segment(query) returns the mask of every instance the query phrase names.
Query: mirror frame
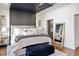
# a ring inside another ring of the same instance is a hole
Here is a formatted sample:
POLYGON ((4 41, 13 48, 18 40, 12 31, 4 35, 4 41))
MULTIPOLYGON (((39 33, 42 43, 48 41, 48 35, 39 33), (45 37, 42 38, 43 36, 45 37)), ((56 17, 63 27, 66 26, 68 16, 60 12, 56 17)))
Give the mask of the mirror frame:
POLYGON ((55 37, 54 42, 56 45, 59 44, 61 44, 57 46, 62 47, 64 47, 64 43, 65 37, 65 23, 55 23, 55 37), (55 40, 56 38, 56 25, 61 25, 59 24, 63 24, 63 29, 64 31, 62 35, 62 42, 59 42, 55 40))

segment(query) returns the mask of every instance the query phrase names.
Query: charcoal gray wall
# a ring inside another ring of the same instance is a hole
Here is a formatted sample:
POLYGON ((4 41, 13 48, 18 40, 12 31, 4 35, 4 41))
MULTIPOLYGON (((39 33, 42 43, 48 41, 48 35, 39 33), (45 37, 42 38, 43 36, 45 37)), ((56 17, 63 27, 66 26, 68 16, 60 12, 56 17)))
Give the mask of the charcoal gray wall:
POLYGON ((10 24, 13 25, 27 25, 31 26, 34 25, 35 27, 36 21, 36 15, 33 13, 21 10, 10 9, 10 24))

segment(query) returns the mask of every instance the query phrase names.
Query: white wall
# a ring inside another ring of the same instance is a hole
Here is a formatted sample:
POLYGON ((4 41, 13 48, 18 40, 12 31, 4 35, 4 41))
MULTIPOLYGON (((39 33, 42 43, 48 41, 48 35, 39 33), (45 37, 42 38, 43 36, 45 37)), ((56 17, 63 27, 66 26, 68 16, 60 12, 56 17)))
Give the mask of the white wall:
MULTIPOLYGON (((49 8, 50 10, 51 8, 51 11, 47 10, 49 11, 43 11, 36 14, 36 25, 38 28, 38 20, 41 19, 42 21, 42 25, 47 33, 47 20, 52 19, 53 19, 53 27, 54 37, 55 35, 55 23, 65 23, 65 34, 64 47, 71 48, 71 49, 75 49, 75 37, 74 32, 75 34, 74 29, 74 15, 78 13, 79 13, 79 7, 78 9, 79 4, 68 4, 70 5, 66 4, 68 5, 64 4, 66 5, 60 4, 58 5, 63 5, 63 7, 61 7, 57 6, 59 8, 54 9, 53 10, 54 6, 49 8)), ((56 6, 55 6, 55 7, 56 7, 56 6)))

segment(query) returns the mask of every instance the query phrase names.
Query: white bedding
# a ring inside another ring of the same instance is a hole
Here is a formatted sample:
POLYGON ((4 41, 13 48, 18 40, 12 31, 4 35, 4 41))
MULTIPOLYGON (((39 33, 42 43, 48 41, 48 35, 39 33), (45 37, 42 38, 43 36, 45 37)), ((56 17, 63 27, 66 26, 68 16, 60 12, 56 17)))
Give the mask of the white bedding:
MULTIPOLYGON (((15 42, 15 38, 16 36, 29 35, 38 35, 39 34, 35 27, 28 27, 30 28, 26 27, 14 26, 13 25, 11 32, 12 30, 11 34, 12 32, 11 36, 12 34, 11 43, 12 49, 12 53, 16 51, 17 50, 22 48, 23 47, 35 44, 47 42, 50 42, 51 45, 51 38, 49 37, 44 36, 36 37, 32 37, 20 39, 18 42, 15 42)), ((22 50, 18 50, 20 51, 22 50)), ((18 52, 19 51, 17 51, 17 52, 18 52)), ((19 53, 20 53, 21 52, 19 52, 19 53)))
POLYGON ((27 46, 40 43, 49 42, 51 43, 51 38, 46 36, 40 36, 38 37, 30 37, 21 39, 16 43, 15 44, 14 49, 15 51, 27 46))

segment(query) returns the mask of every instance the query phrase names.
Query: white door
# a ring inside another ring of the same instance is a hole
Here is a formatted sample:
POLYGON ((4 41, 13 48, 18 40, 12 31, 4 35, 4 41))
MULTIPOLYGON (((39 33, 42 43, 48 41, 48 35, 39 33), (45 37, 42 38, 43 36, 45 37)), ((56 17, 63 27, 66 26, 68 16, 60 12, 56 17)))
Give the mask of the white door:
POLYGON ((75 42, 76 48, 79 47, 79 14, 78 14, 76 15, 75 16, 75 20, 74 18, 75 26, 75 42))

